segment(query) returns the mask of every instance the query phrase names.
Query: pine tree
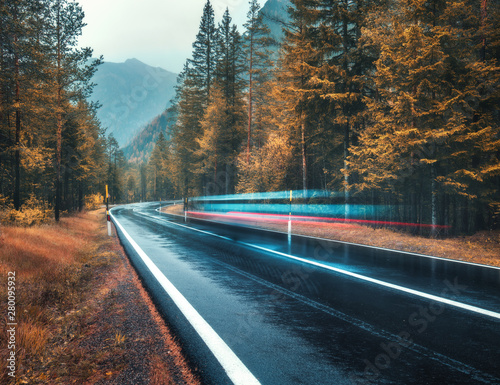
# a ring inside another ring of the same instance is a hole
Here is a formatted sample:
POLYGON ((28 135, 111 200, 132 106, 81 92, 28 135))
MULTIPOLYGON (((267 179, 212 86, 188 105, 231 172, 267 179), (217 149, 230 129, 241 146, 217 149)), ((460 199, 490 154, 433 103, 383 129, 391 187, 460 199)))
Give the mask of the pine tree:
POLYGON ((241 75, 244 71, 242 46, 241 41, 241 36, 238 31, 236 25, 232 24, 232 19, 227 8, 217 30, 217 46, 216 50, 217 54, 216 73, 215 79, 219 86, 222 87, 225 97, 230 105, 236 107, 236 105, 241 104, 241 99, 245 85, 241 75))
POLYGON ((22 147, 25 146, 23 124, 23 116, 26 117, 33 99, 32 92, 35 78, 40 69, 40 64, 37 60, 36 38, 41 32, 37 16, 43 5, 43 1, 33 1, 15 0, 17 1, 2 2, 0 9, 0 133, 5 139, 7 146, 3 147, 6 157, 5 162, 12 162, 14 171, 13 180, 13 201, 15 209, 19 210, 22 204, 21 189, 23 187, 21 174, 22 170, 22 147), (14 154, 12 161, 8 158, 9 151, 14 154))
POLYGON ((216 62, 216 50, 217 30, 215 26, 214 15, 214 10, 209 0, 208 0, 204 7, 202 18, 200 24, 199 31, 193 44, 193 49, 192 58, 188 60, 188 64, 191 69, 186 75, 194 78, 193 81, 197 89, 198 96, 203 107, 207 106, 211 88, 215 78, 216 62))
POLYGON ((313 74, 312 70, 320 58, 319 53, 313 46, 312 26, 314 22, 313 1, 293 0, 289 11, 292 21, 285 33, 285 41, 282 46, 282 52, 280 60, 280 70, 278 76, 278 94, 283 103, 284 111, 283 121, 294 133, 295 140, 299 145, 300 151, 302 179, 301 183, 303 191, 308 188, 308 154, 307 147, 309 139, 309 133, 313 119, 315 107, 315 100, 310 98, 313 93, 313 89, 318 87, 311 84, 313 74))
POLYGON ((64 119, 64 108, 66 102, 85 98, 91 90, 90 80, 101 60, 97 60, 90 64, 86 64, 92 56, 92 50, 89 48, 77 49, 77 40, 85 24, 83 20, 84 16, 83 10, 77 3, 66 0, 53 0, 50 5, 49 14, 51 22, 47 27, 49 31, 46 35, 46 42, 47 52, 50 62, 48 70, 53 76, 52 86, 55 94, 56 128, 56 142, 55 219, 59 220, 61 205, 61 180, 62 144, 64 119))
POLYGON ((171 180, 170 181, 169 150, 168 143, 162 131, 157 138, 154 148, 148 163, 153 194, 152 195, 154 200, 164 199, 172 195, 171 180))
MULTIPOLYGON (((206 111, 204 118, 201 122, 204 133, 202 137, 198 140, 199 148, 198 155, 201 160, 200 163, 199 172, 208 175, 213 175, 213 178, 208 178, 208 182, 205 186, 205 193, 210 195, 217 194, 227 194, 234 193, 234 189, 236 184, 235 178, 236 160, 243 138, 243 125, 244 119, 238 117, 237 111, 231 104, 231 100, 226 97, 224 90, 220 85, 216 84, 212 89, 211 98, 211 102, 206 111)), ((237 110, 242 111, 241 107, 237 110)))
POLYGON ((194 153, 198 150, 196 139, 202 135, 202 129, 200 125, 200 121, 204 113, 204 109, 198 97, 198 88, 189 63, 186 63, 183 72, 178 76, 177 95, 177 108, 178 112, 177 121, 172 130, 172 141, 173 147, 175 176, 177 188, 184 198, 189 195, 189 189, 195 187, 197 183, 194 164, 198 161, 194 153))
POLYGON ((257 120, 258 131, 262 130, 261 126, 263 106, 268 102, 269 90, 267 86, 270 80, 273 63, 270 58, 271 54, 269 49, 272 43, 270 36, 270 31, 263 21, 263 17, 260 11, 260 6, 257 0, 252 0, 249 2, 250 8, 247 14, 247 20, 244 26, 246 29, 243 47, 246 55, 248 79, 248 117, 247 136, 246 159, 249 164, 252 142, 252 127, 255 123, 254 120, 257 120), (254 119, 254 110, 258 110, 254 119))
POLYGON ((115 203, 120 201, 123 197, 125 183, 123 179, 124 169, 126 165, 122 149, 120 149, 117 141, 111 133, 107 139, 106 147, 107 163, 107 183, 110 196, 111 194, 110 202, 115 203))
POLYGON ((82 197, 104 191, 105 186, 106 168, 106 163, 105 150, 106 146, 104 134, 96 115, 97 106, 88 103, 84 101, 80 101, 77 105, 77 112, 76 116, 78 135, 78 142, 75 152, 78 156, 78 164, 75 170, 76 178, 78 185, 78 199, 77 206, 78 210, 82 210, 84 201, 83 203, 82 197))
MULTIPOLYGON (((232 139, 240 128, 240 123, 243 118, 243 101, 242 96, 244 85, 241 74, 242 68, 241 37, 235 26, 231 24, 231 18, 227 9, 218 29, 214 29, 213 10, 208 0, 205 7, 200 27, 200 31, 193 46, 193 58, 186 63, 184 70, 178 80, 177 95, 177 106, 178 116, 172 139, 173 149, 173 169, 175 176, 177 188, 182 191, 183 196, 187 196, 190 192, 200 194, 212 177, 198 170, 197 166, 206 162, 204 158, 206 149, 200 149, 200 144, 204 135, 208 135, 202 121, 207 119, 208 108, 216 102, 211 96, 214 87, 223 92, 225 119, 218 125, 225 128, 221 135, 227 135, 232 146, 238 150, 240 143, 232 139)), ((234 190, 235 171, 234 162, 229 155, 224 155, 225 180, 224 191, 234 190)), ((228 151, 223 150, 224 154, 235 150, 228 151)), ((208 170, 205 166, 201 170, 208 170)))
POLYGON ((192 59, 187 60, 183 70, 179 76, 176 94, 178 115, 177 123, 174 129, 172 138, 177 189, 181 190, 184 197, 190 195, 190 190, 200 192, 203 181, 198 178, 199 174, 196 171, 195 166, 199 161, 196 156, 198 145, 196 139, 201 137, 203 133, 200 122, 208 105, 210 92, 215 79, 216 63, 216 51, 217 33, 214 20, 214 12, 210 0, 205 5, 198 34, 193 45, 192 59))
POLYGON ((402 0, 391 4, 390 13, 378 14, 377 26, 368 32, 369 44, 377 45, 380 50, 375 79, 378 94, 370 103, 371 122, 366 132, 361 134, 359 145, 353 153, 353 163, 363 177, 358 189, 388 189, 395 198, 409 202, 414 208, 410 214, 411 220, 431 223, 436 234, 438 224, 453 224, 457 230, 473 230, 483 193, 490 194, 485 183, 486 179, 494 180, 498 174, 498 132, 498 124, 492 120, 497 113, 489 102, 483 103, 479 100, 491 101, 498 97, 498 92, 486 91, 485 85, 498 84, 498 68, 495 59, 483 66, 479 47, 475 49, 481 14, 478 6, 469 0, 458 4, 446 0, 424 1, 410 1, 402 0), (429 207, 429 215, 425 214, 424 207, 429 207))
POLYGON ((57 77, 57 45, 53 42, 65 40, 66 47, 74 46, 83 22, 77 18, 84 17, 76 3, 67 4, 53 0, 14 0, 0 4, 0 134, 2 138, 0 161, 0 194, 11 195, 15 208, 22 209, 23 202, 29 196, 34 198, 29 201, 37 201, 47 205, 54 200, 54 190, 50 188, 59 173, 58 209, 82 209, 85 194, 94 192, 97 178, 101 178, 103 146, 101 130, 95 116, 94 106, 87 105, 84 100, 91 88, 87 86, 95 66, 79 65, 90 56, 90 50, 68 50, 60 56, 61 66, 68 70, 64 75, 57 77), (62 18, 75 16, 74 23, 59 23, 59 34, 56 27, 55 10, 58 6, 68 9, 59 13, 62 18), (54 155, 60 133, 59 166, 54 168, 54 155), (62 78, 65 82, 59 101, 56 84, 62 78), (56 119, 61 116, 60 124, 56 119))
MULTIPOLYGON (((216 80, 214 87, 215 91, 211 94, 211 101, 201 122, 205 135, 199 143, 207 143, 204 139, 208 136, 214 135, 219 139, 215 139, 213 151, 217 153, 214 182, 221 178, 222 185, 217 187, 218 190, 227 194, 234 192, 236 176, 236 155, 239 151, 242 142, 241 129, 245 118, 244 113, 243 90, 245 86, 242 76, 244 71, 241 38, 236 26, 233 24, 227 8, 218 29, 217 47, 218 59, 216 70, 216 80), (214 114, 213 108, 221 110, 214 114), (217 175, 224 176, 218 179, 217 175), (213 126, 207 125, 209 121, 213 126)), ((208 148, 200 148, 199 155, 203 158, 208 148)), ((211 181, 210 176, 206 180, 211 181)))
MULTIPOLYGON (((367 26, 366 18, 375 6, 374 2, 333 0, 320 0, 316 6, 315 23, 317 25, 314 48, 321 51, 321 60, 315 71, 314 81, 320 86, 319 94, 327 103, 321 108, 327 112, 331 122, 324 122, 325 126, 330 128, 332 135, 343 135, 344 184, 346 211, 348 217, 350 183, 347 160, 351 144, 364 125, 363 115, 366 110, 365 98, 371 96, 372 91, 367 83, 368 75, 373 72, 375 58, 371 50, 364 47, 360 44, 363 28, 367 26)), ((383 2, 377 2, 379 8, 383 2)))

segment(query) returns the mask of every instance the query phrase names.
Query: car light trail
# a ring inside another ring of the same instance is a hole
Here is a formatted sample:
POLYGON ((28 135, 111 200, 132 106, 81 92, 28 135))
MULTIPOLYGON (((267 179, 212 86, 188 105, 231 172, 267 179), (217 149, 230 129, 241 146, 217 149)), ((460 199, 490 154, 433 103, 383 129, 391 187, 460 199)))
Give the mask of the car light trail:
MULTIPOLYGON (((219 201, 237 201, 244 200, 248 201, 261 200, 281 200, 288 199, 290 195, 290 190, 285 191, 271 192, 236 194, 224 195, 206 196, 191 198, 189 200, 196 202, 219 201)), ((292 190, 292 196, 296 199, 327 198, 335 198, 344 197, 343 193, 321 190, 292 190)))
POLYGON ((192 217, 199 217, 223 219, 241 221, 272 222, 285 223, 290 219, 295 222, 307 223, 334 224, 340 224, 347 225, 351 224, 356 225, 385 226, 410 227, 434 228, 445 229, 451 226, 412 223, 391 221, 381 221, 358 219, 351 219, 328 217, 307 216, 295 215, 290 216, 282 214, 261 213, 243 212, 231 212, 225 213, 194 211, 187 211, 187 214, 192 217))
POLYGON ((451 226, 425 223, 415 223, 393 218, 404 218, 404 213, 408 213, 409 207, 400 205, 396 206, 384 205, 370 205, 355 203, 345 204, 344 192, 337 192, 322 190, 289 190, 285 191, 238 194, 196 197, 188 199, 191 204, 188 214, 193 216, 197 215, 222 220, 268 222, 294 221, 303 223, 308 222, 326 223, 347 226, 387 226, 438 230, 451 228, 451 226))
MULTIPOLYGON (((500 320, 500 313, 440 296, 403 286, 397 284, 382 280, 334 266, 323 261, 319 261, 282 252, 258 245, 242 241, 236 241, 237 243, 282 257, 300 262, 334 272, 374 284, 422 298, 445 304, 468 311, 494 318, 500 320)), ((224 236, 204 230, 174 222, 169 222, 169 224, 185 228, 211 236, 221 238, 233 242, 234 241, 224 236)), ((191 212, 192 214, 211 215, 210 213, 191 212)), ((234 217, 233 215, 227 214, 217 214, 217 216, 227 216, 234 217)), ((463 261, 452 261, 458 263, 471 264, 463 261)), ((408 254, 418 255, 418 254, 402 252, 408 254)), ((428 257, 430 258, 441 259, 436 257, 428 257)), ((452 290, 452 288, 448 288, 447 291, 452 290)))

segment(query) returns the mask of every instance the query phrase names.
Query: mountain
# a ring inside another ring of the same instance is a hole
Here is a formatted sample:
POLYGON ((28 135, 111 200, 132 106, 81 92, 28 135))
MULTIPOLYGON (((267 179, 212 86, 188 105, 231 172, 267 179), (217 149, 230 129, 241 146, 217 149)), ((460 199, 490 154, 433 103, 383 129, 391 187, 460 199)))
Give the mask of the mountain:
MULTIPOLYGON (((167 128, 172 124, 172 116, 168 111, 164 110, 161 114, 157 115, 151 122, 145 125, 137 132, 133 138, 123 149, 125 157, 131 162, 135 162, 148 161, 150 155, 153 149, 154 144, 158 137, 160 131, 163 131, 167 139, 171 136, 167 128)), ((284 39, 284 34, 282 31, 283 26, 291 20, 286 9, 291 5, 290 0, 268 0, 261 10, 264 15, 264 21, 271 30, 271 36, 275 39, 278 44, 284 39)), ((275 50, 277 56, 278 50, 275 50)))
POLYGON ((270 28, 271 32, 271 36, 275 41, 280 42, 284 39, 284 34, 282 30, 285 25, 290 22, 290 17, 287 10, 291 5, 290 0, 268 0, 262 8, 260 12, 264 15, 263 19, 266 25, 270 28))
POLYGON ((158 138, 160 131, 164 133, 166 139, 170 140, 170 130, 167 129, 173 122, 172 112, 168 109, 159 115, 144 127, 141 130, 131 141, 128 145, 123 148, 124 156, 129 162, 136 163, 147 162, 153 150, 154 144, 158 138))
POLYGON ((102 106, 98 111, 97 116, 107 130, 106 134, 113 134, 121 147, 126 146, 142 127, 143 127, 166 109, 169 101, 174 95, 177 75, 160 68, 147 65, 136 59, 129 59, 123 63, 106 62, 99 67, 92 80, 96 85, 90 100, 99 102, 102 106))

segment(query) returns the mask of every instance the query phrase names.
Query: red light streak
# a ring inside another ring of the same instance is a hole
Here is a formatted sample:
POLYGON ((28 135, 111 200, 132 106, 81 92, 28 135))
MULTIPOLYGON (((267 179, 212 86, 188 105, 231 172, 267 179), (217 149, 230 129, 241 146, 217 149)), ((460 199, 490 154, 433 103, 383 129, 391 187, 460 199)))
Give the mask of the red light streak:
POLYGON ((358 219, 331 218, 327 217, 289 215, 281 214, 257 213, 238 212, 218 213, 211 213, 195 211, 189 211, 186 213, 194 217, 199 216, 225 218, 225 219, 249 221, 249 220, 273 222, 288 222, 289 219, 295 222, 308 223, 347 225, 349 224, 354 225, 389 226, 412 227, 434 228, 444 229, 449 228, 452 226, 424 224, 402 222, 388 221, 362 220, 358 219))

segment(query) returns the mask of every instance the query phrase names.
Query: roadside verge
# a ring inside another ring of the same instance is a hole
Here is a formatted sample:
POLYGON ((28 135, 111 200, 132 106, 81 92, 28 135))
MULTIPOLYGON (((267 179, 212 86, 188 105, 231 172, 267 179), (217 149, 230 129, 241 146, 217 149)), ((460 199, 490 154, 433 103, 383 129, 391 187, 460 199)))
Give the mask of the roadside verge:
MULTIPOLYGON (((4 278, 12 271, 16 274, 15 324, 14 328, 15 364, 14 377, 3 364, 0 374, 0 383, 103 384, 200 384, 198 379, 182 355, 181 347, 156 311, 116 237, 107 238, 104 211, 100 210, 64 218, 57 224, 26 228, 2 227, 0 238, 0 275, 4 278)), ((7 289, 3 286, 0 290, 4 314, 0 319, 4 332, 0 333, 1 358, 4 363, 9 353, 7 331, 7 289)))

